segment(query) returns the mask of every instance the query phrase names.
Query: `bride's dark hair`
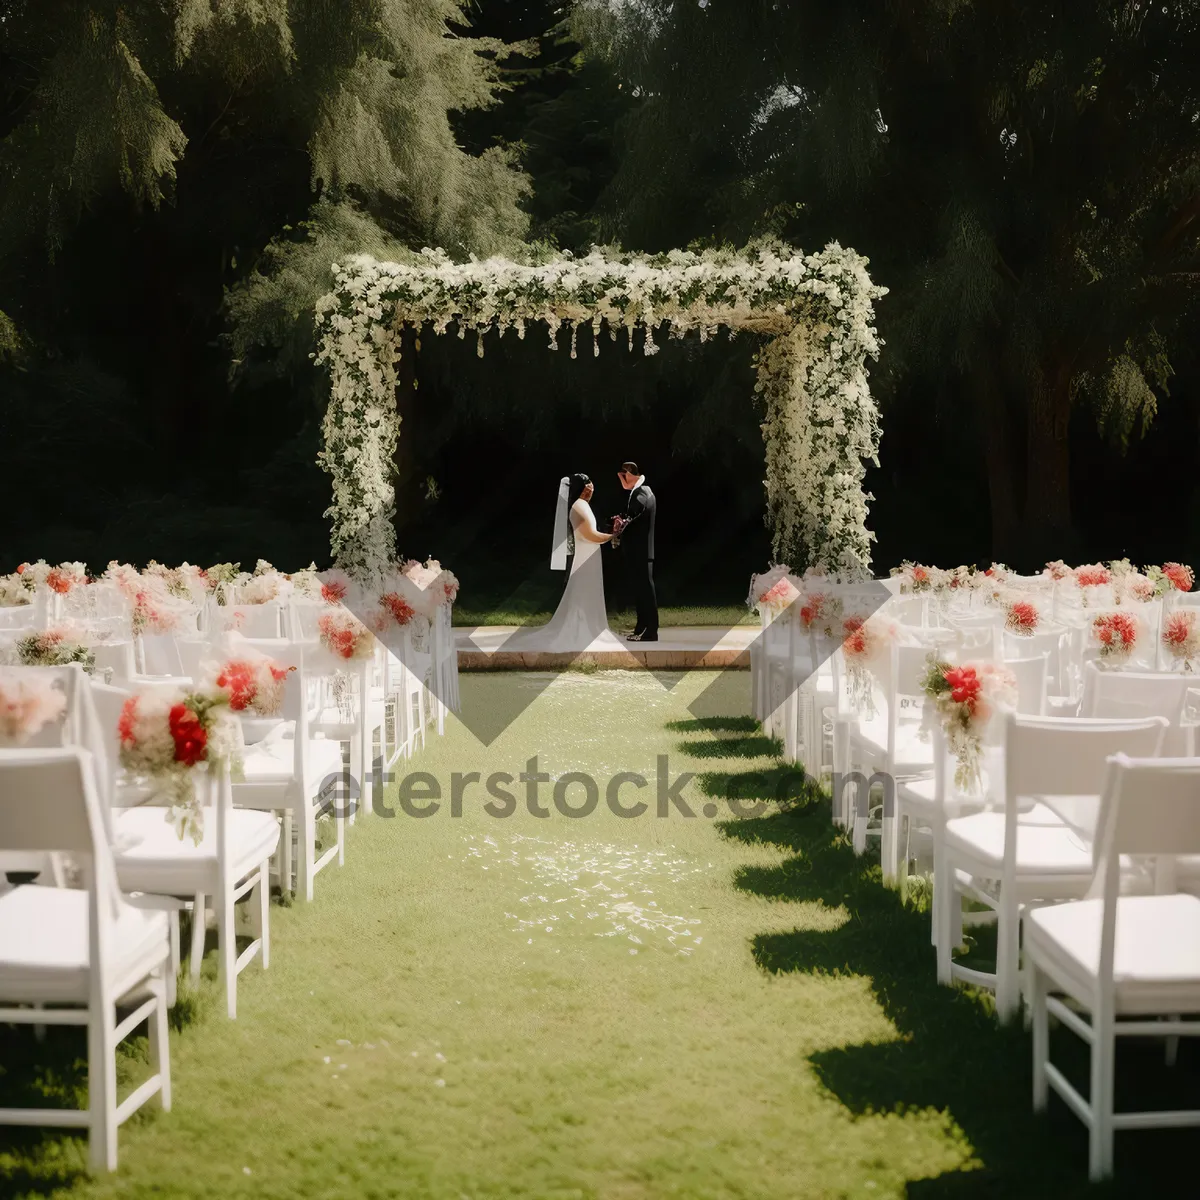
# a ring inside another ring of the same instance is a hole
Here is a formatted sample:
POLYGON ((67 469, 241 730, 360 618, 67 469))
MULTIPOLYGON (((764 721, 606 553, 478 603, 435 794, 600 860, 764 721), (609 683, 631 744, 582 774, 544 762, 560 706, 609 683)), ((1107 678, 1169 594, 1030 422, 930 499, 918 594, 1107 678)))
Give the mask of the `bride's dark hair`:
POLYGON ((573 505, 576 500, 580 498, 582 492, 588 484, 592 482, 587 474, 577 473, 570 477, 568 493, 568 504, 573 505))

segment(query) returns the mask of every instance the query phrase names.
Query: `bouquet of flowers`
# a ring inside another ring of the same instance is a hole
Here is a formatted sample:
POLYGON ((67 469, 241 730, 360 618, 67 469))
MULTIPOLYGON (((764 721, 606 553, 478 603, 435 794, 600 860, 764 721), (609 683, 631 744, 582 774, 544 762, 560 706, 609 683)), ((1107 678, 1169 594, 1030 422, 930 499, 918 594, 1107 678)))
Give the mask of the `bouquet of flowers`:
POLYGON ((784 565, 773 565, 767 572, 753 577, 747 605, 752 609, 766 608, 773 617, 777 617, 800 598, 800 591, 793 580, 788 567, 784 565))
POLYGON ((240 572, 240 563, 223 563, 211 566, 203 572, 206 585, 209 591, 216 597, 218 604, 224 605, 229 602, 231 587, 237 582, 240 572))
POLYGON ((51 568, 46 572, 45 579, 46 585, 53 591, 61 595, 67 594, 75 587, 85 585, 88 581, 86 565, 80 562, 68 562, 51 568))
POLYGON ((390 622, 400 627, 407 625, 417 616, 416 610, 406 599, 397 592, 384 592, 380 598, 380 607, 382 619, 382 628, 386 628, 390 622))
POLYGON ((982 759, 983 737, 989 722, 998 711, 1015 708, 1017 698, 1016 679, 1007 668, 991 662, 966 663, 956 666, 932 656, 921 686, 942 722, 949 750, 956 760, 955 784, 964 793, 977 793, 982 785, 982 759))
POLYGON ((375 640, 371 631, 349 612, 334 611, 322 614, 318 622, 320 643, 332 654, 348 661, 368 659, 373 653, 375 640))
POLYGON ((1115 577, 1114 598, 1119 605, 1127 598, 1140 602, 1145 602, 1154 598, 1155 592, 1155 585, 1153 579, 1134 568, 1127 571, 1123 571, 1115 577))
POLYGON ((1189 672, 1193 670, 1193 660, 1200 656, 1200 630, 1197 626, 1197 610, 1190 608, 1182 608, 1168 614, 1164 621, 1161 638, 1163 645, 1172 658, 1181 663, 1184 670, 1189 672))
POLYGON ((871 616, 852 615, 845 618, 842 627, 842 650, 846 668, 851 703, 871 717, 875 715, 874 690, 870 669, 879 662, 898 634, 894 624, 876 614, 871 616))
POLYGON ((901 593, 905 594, 926 592, 932 590, 933 580, 931 569, 924 565, 906 561, 897 568, 892 568, 891 575, 901 577, 901 593))
POLYGON ((1191 567, 1181 563, 1168 562, 1159 567, 1146 567, 1146 574, 1154 583, 1155 595, 1160 596, 1176 591, 1189 592, 1194 585, 1194 573, 1191 567))
POLYGON ((94 653, 84 644, 71 639, 67 630, 53 629, 48 631, 31 633, 18 639, 15 644, 17 660, 23 666, 63 666, 76 662, 81 663, 88 674, 94 670, 95 662, 94 653))
POLYGON ((1088 601, 1088 589, 1111 585, 1113 581, 1112 571, 1106 565, 1097 563, 1084 565, 1075 568, 1073 575, 1075 581, 1079 589, 1082 605, 1086 608, 1088 601))
POLYGON ((33 598, 33 590, 26 587, 21 574, 15 572, 0 577, 0 607, 12 607, 30 604, 33 598))
POLYGON ((1110 612, 1098 614, 1092 621, 1091 630, 1092 639, 1098 645, 1101 659, 1121 661, 1126 659, 1132 654, 1139 637, 1139 622, 1136 616, 1129 612, 1110 612))
POLYGON ((1023 636, 1031 636, 1036 630, 1040 622, 1040 615, 1037 608, 1031 601, 1024 599, 1020 599, 1009 602, 1006 606, 1005 628, 1011 632, 1023 636))
POLYGON ((192 769, 200 763, 236 762, 238 758, 238 728, 229 711, 229 694, 223 690, 171 691, 155 690, 132 696, 123 706, 118 725, 121 765, 134 774, 158 783, 169 800, 168 819, 173 823, 180 839, 189 834, 198 846, 203 837, 203 808, 196 794, 192 769))
POLYGON ((436 581, 441 590, 440 597, 437 603, 451 605, 455 603, 460 586, 458 579, 450 570, 442 567, 437 559, 429 559, 426 564, 427 568, 438 572, 436 581))
POLYGON ((841 619, 844 605, 841 597, 806 587, 801 596, 799 613, 802 626, 807 632, 815 628, 827 637, 835 637, 835 629, 841 630, 841 619))
POLYGON ((0 745, 20 745, 37 733, 47 724, 63 715, 66 708, 66 694, 42 674, 0 670, 0 745))
POLYGON ((277 716, 282 707, 285 679, 293 667, 283 668, 264 655, 235 657, 225 662, 215 676, 215 687, 226 693, 230 709, 235 712, 243 712, 261 717, 277 716))
POLYGON ((286 582, 282 574, 264 560, 259 559, 253 575, 239 578, 237 590, 237 599, 239 603, 251 605, 266 604, 278 599, 286 582))

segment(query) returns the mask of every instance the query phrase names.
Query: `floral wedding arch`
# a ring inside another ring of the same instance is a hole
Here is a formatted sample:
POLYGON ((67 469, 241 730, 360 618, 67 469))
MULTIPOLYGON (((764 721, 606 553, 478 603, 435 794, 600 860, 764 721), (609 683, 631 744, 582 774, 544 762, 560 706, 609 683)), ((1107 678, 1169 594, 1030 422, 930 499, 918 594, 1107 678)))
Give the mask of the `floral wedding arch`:
POLYGON ((403 329, 429 326, 440 335, 455 322, 459 337, 474 329, 482 356, 485 333, 513 330, 523 339, 530 323, 545 322, 553 350, 568 331, 571 354, 576 357, 578 329, 588 325, 598 355, 604 326, 614 340, 622 326, 631 351, 635 326, 645 330, 644 354, 657 353, 654 332, 666 324, 672 337, 696 331, 704 341, 724 327, 765 337, 756 357, 756 391, 763 398, 767 509, 776 559, 860 577, 869 569, 872 535, 866 526, 865 459, 878 463, 880 420, 868 386, 867 360, 878 356, 879 343, 873 325, 873 301, 887 292, 870 281, 866 258, 833 242, 818 254, 802 255, 779 245, 758 245, 742 251, 673 252, 649 257, 595 249, 585 257, 562 256, 540 264, 499 259, 455 263, 442 251, 425 251, 404 265, 359 255, 334 266, 335 288, 317 304, 318 362, 329 366, 332 398, 324 419, 321 464, 333 479, 332 548, 337 565, 358 576, 373 576, 395 563, 393 459, 399 428, 395 389, 403 329))

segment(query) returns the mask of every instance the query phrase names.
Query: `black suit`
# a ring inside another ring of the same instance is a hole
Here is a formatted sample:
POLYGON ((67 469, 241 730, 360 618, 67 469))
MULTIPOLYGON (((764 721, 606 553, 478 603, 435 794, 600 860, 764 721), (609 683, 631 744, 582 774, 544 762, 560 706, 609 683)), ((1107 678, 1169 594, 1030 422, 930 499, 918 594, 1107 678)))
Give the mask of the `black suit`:
POLYGON ((658 638, 658 611, 653 576, 653 566, 655 555, 655 534, 656 500, 650 488, 643 484, 630 490, 627 495, 626 514, 629 523, 621 533, 619 546, 634 593, 637 616, 635 632, 647 638, 658 638))

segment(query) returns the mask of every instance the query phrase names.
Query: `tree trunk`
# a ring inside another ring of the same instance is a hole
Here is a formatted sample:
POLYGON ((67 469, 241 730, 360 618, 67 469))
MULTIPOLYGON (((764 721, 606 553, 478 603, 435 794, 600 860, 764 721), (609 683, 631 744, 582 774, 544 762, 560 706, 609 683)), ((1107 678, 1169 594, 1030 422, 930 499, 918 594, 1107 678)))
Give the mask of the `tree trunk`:
POLYGON ((1044 375, 1042 384, 1032 395, 1028 416, 1025 526, 1026 530, 1025 546, 1029 555, 1043 562, 1056 558, 1072 559, 1078 540, 1072 525, 1070 497, 1070 362, 1063 358, 1044 375))
POLYGON ((1018 485, 1013 422, 1002 386, 992 362, 985 360, 975 373, 972 383, 984 441, 983 449, 989 489, 992 529, 992 552, 994 560, 1010 564, 1018 554, 1021 525, 1017 494, 1018 485))
POLYGON ((420 494, 417 463, 416 439, 418 435, 416 358, 418 342, 417 331, 406 326, 401 335, 401 358, 399 364, 396 404, 400 420, 399 435, 394 455, 396 508, 395 524, 398 545, 402 558, 406 551, 406 538, 411 535, 420 515, 420 494))

